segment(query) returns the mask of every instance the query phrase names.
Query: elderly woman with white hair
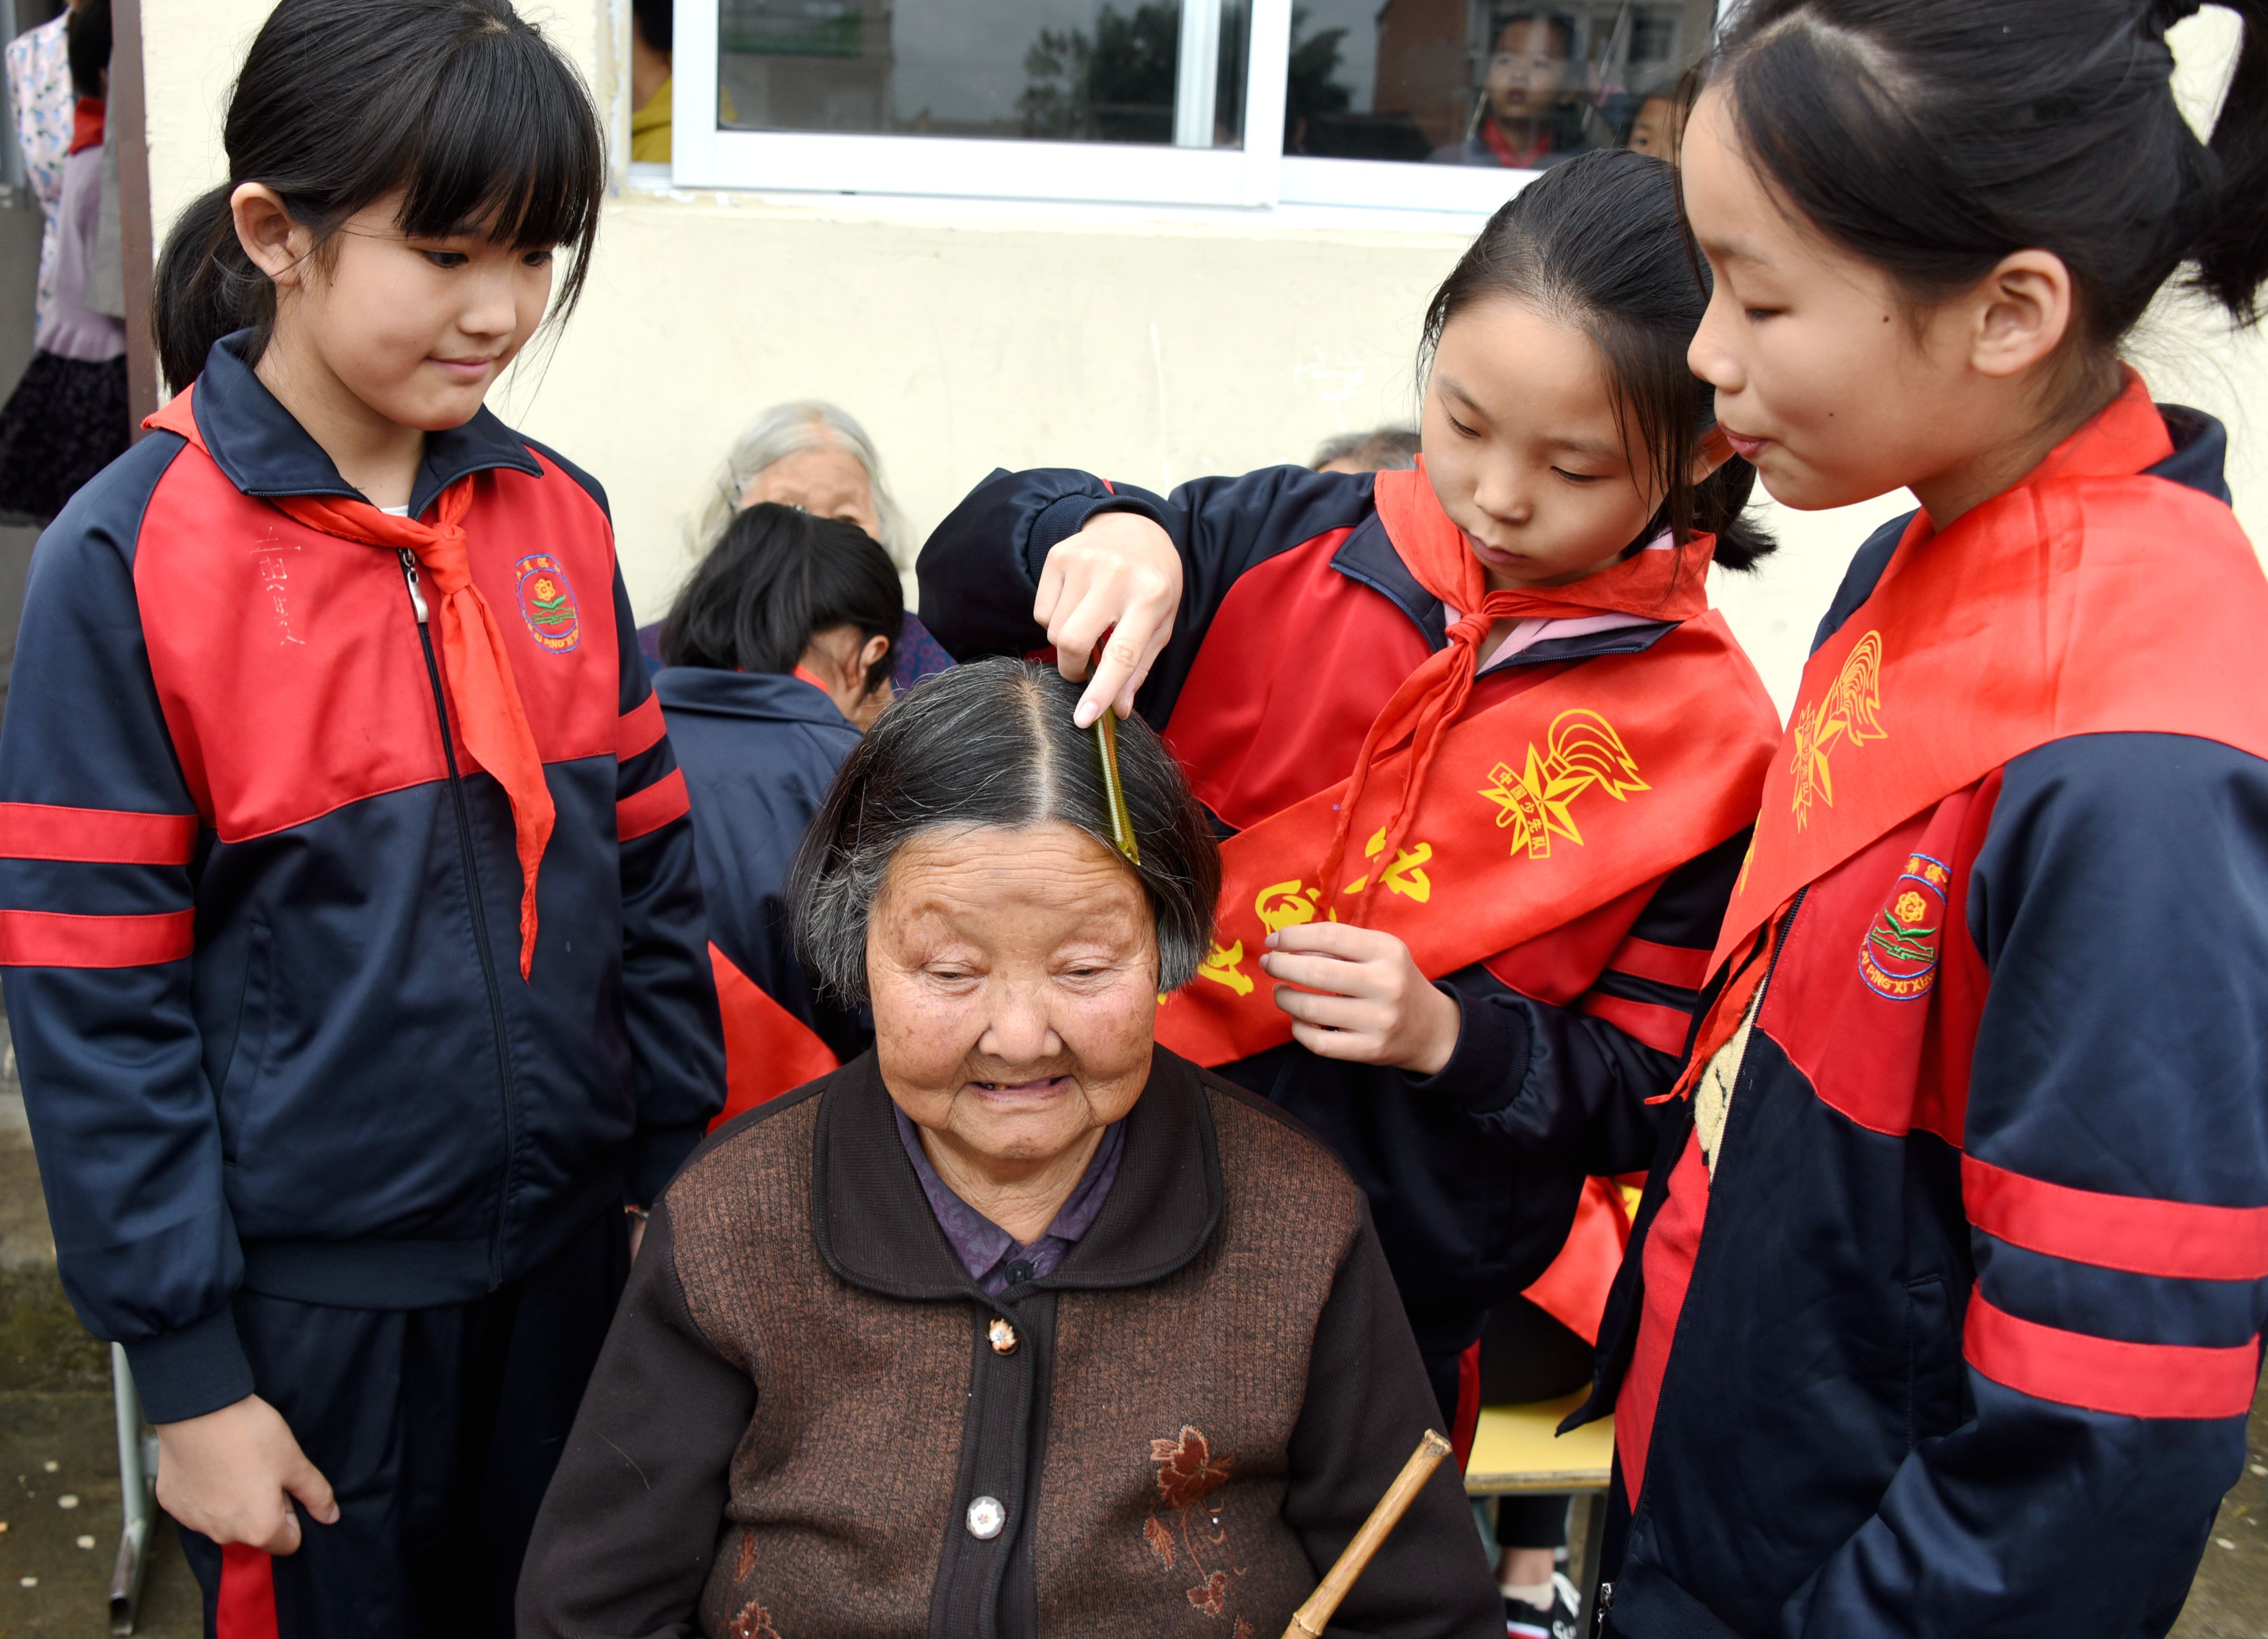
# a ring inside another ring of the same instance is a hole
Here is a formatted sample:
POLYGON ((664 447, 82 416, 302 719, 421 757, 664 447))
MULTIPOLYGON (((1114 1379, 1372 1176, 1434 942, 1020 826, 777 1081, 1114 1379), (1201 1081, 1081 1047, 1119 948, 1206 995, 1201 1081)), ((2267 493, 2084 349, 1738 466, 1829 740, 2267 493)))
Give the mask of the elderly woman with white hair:
MULTIPOLYGON (((704 555, 723 535, 725 526, 743 508, 770 502, 857 526, 882 547, 904 577, 912 566, 902 518, 889 489, 878 449, 861 424, 841 408, 822 400, 802 400, 777 404, 761 413, 745 428, 728 452, 695 526, 696 549, 704 555)), ((902 691, 953 665, 952 659, 909 611, 892 660, 893 687, 902 691)), ((638 640, 651 669, 662 665, 659 645, 660 621, 638 628, 638 640)))
MULTIPOLYGON (((630 1284, 543 1509, 519 1589, 522 1635, 1033 1639, 1041 1635, 1272 1639, 1352 1537, 1433 1416, 1433 1402, 1360 1192, 1321 1142, 1270 1106, 1154 1045, 1159 994, 1190 981, 1209 944, 1219 864, 1211 833, 1167 752, 1138 718, 1120 730, 1120 770, 1132 846, 1119 849, 1094 737, 1071 724, 1079 690, 1039 666, 999 658, 948 671, 890 708, 843 766, 792 876, 803 954, 837 992, 871 1001, 874 1050, 712 1134, 655 1209, 630 1284)), ((1454 1473, 1437 1470, 1332 1621, 1332 1635, 1479 1639, 1503 1632, 1501 1608, 1454 1473)))

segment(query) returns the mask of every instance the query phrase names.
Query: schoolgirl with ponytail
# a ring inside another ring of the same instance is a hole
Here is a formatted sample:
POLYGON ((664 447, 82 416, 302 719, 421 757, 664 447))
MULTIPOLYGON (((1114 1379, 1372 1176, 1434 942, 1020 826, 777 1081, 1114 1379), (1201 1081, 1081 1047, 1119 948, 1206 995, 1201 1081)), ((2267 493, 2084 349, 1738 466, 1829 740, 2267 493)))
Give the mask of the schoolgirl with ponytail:
MULTIPOLYGON (((1472 1348, 1489 1313, 1534 1293, 1538 1326, 1584 1349, 1622 1244, 1617 1198, 1585 1175, 1643 1166, 1651 1150, 1642 1099, 1669 1086, 1778 723, 1752 670, 1706 598, 1710 562, 1746 569, 1771 545, 1742 515, 1754 474, 1712 443, 1708 399, 1683 362, 1708 290, 1682 239, 1668 165, 1615 150, 1555 166, 1499 210, 1443 283, 1425 317, 1421 470, 1355 475, 1285 468, 1192 482, 1165 497, 1073 471, 995 474, 936 531, 921 557, 922 619, 956 655, 1055 646, 1066 675, 1091 679, 1080 712, 1139 709, 1163 734, 1226 834, 1219 946, 1197 979, 1160 1009, 1159 1042, 1282 1103, 1330 1141, 1363 1186, 1450 1427, 1469 1431, 1478 1406, 1472 1348)), ((1549 1543, 1539 1549, 1543 1602, 1551 1598, 1549 1543)))
POLYGON ((8 1010, 66 1288, 92 1332, 123 1343, 162 1450, 158 1486, 205 1591, 208 1633, 506 1633, 526 1539, 636 1244, 626 1211, 652 1201, 722 1101, 721 1048, 684 790, 636 646, 602 495, 591 480, 483 408, 484 394, 539 327, 571 310, 592 254, 605 171, 598 119, 576 72, 504 0, 281 0, 249 48, 225 124, 229 176, 175 224, 159 266, 156 334, 173 396, 142 441, 73 497, 36 548, 0 756, 0 952, 8 1010))
POLYGON ((2198 412, 2154 402, 2119 343, 2177 274, 2249 324, 2268 267, 2268 6, 2247 0, 2236 74, 2207 143, 2176 107, 2167 33, 2196 0, 1750 0, 1727 31, 1683 142, 1683 195, 1715 290, 1690 354, 1727 434, 1781 502, 1817 509, 1909 487, 1922 506, 1861 545, 1821 628, 1709 972, 1715 996, 1682 1082, 1603 1334, 1594 1410, 1617 1414, 1610 1628, 1629 1635, 2163 1635, 2181 1609, 2221 1495, 2242 1475, 2268 1283, 2268 582, 2227 503, 2222 428, 2198 412))

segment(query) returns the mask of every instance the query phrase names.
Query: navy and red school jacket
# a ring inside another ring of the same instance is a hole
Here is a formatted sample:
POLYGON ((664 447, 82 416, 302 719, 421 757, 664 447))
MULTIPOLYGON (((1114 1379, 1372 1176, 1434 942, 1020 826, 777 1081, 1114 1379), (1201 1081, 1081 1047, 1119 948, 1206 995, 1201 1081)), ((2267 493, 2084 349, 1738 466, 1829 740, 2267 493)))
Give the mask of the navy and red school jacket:
MULTIPOLYGON (((1325 1137, 1362 1185, 1422 1350, 1436 1363, 1476 1340, 1491 1308, 1535 1282, 1565 1244, 1586 1176, 1644 1169, 1653 1156, 1653 1118, 1643 1101, 1670 1086, 1745 839, 1741 836, 1550 934, 1440 979, 1461 1006, 1463 1025, 1453 1060, 1434 1077, 1322 1058, 1293 1042, 1219 1068, 1223 1075, 1271 1099, 1325 1137)), ((1171 639, 1138 695, 1137 707, 1173 749, 1223 836, 1346 778, 1373 719, 1411 671, 1447 643, 1444 606, 1421 587, 1390 542, 1373 500, 1373 477, 1284 467, 1185 484, 1166 497, 1068 469, 995 474, 975 489, 928 540, 919 562, 922 620, 955 657, 1034 651, 1047 641, 1030 614, 1046 553, 1101 511, 1133 510, 1164 526, 1182 557, 1185 589, 1171 639)), ((1476 680, 1467 717, 1595 656, 1643 651, 1675 628, 1658 622, 1540 643, 1476 680)))
POLYGON ((153 432, 77 494, 35 549, 0 753, 0 948, 6 1004, 66 1290, 90 1331, 125 1344, 149 1416, 160 1422, 208 1413, 254 1392, 230 1306, 237 1290, 342 1307, 407 1308, 466 1301, 538 1267, 597 1214, 655 1198, 722 1101, 721 1047, 686 794, 637 649, 603 497, 593 481, 487 414, 430 438, 410 507, 422 518, 448 483, 476 474, 467 529, 475 581, 496 613, 557 813, 539 878, 540 933, 529 981, 519 976, 520 875, 508 800, 450 724, 437 657, 396 554, 301 527, 262 496, 357 494, 242 361, 240 335, 216 346, 192 399, 207 454, 172 432, 153 432), (522 588, 540 577, 568 591, 571 621, 549 600, 541 628, 522 588))
POLYGON ((725 1022, 731 1096, 721 1119, 856 1057, 873 1043, 872 1023, 862 1011, 845 1011, 819 990, 797 957, 787 930, 785 896, 794 853, 842 764, 861 737, 822 689, 793 676, 685 666, 662 669, 653 680, 685 778, 725 1022))
MULTIPOLYGON (((1602 1334, 1598 1393, 1580 1417, 1617 1411, 1619 1572, 1609 1532, 1612 1631, 1641 1638, 2164 1634, 2180 1611, 2222 1494, 2242 1474, 2268 1287, 2268 761, 2215 739, 2171 732, 2085 732, 2051 739, 1912 816, 1803 888, 1754 959, 1769 965, 1712 1152, 1689 1100, 1676 1100, 1602 1334)), ((2193 411, 2166 410, 2175 452, 2146 473, 2225 503, 2222 429, 2193 411)), ((1899 518, 1860 548, 1814 644, 1829 643, 1874 592, 1911 520, 1899 518)), ((2090 654, 2101 666, 2181 667, 2182 652, 2090 654)), ((2166 538, 2162 573, 2182 576, 2185 540, 2166 538)), ((1877 749, 1843 739, 1831 756, 1855 761, 1877 749)))

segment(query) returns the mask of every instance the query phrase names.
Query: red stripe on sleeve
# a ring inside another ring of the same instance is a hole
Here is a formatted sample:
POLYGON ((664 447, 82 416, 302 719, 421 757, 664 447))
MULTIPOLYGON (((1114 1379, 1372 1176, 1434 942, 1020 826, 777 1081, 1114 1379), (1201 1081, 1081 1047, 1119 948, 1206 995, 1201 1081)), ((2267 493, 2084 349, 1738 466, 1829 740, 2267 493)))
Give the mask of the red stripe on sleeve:
POLYGON ((676 768, 662 778, 617 803, 618 840, 628 842, 660 828, 688 812, 689 800, 681 768, 676 768))
POLYGON ((1698 989, 1705 981, 1711 952, 1666 944, 1634 937, 1627 937, 1617 948, 1607 966, 1631 976, 1688 989, 1698 989))
POLYGON ((193 858, 199 820, 195 814, 159 814, 26 804, 0 804, 0 857, 77 863, 161 865, 183 865, 193 858))
POLYGON ((151 965, 187 958, 194 952, 194 910, 131 915, 86 915, 14 910, 0 911, 0 966, 50 966, 80 968, 114 968, 151 965))
POLYGON ((1964 1354, 1976 1371, 1996 1383, 2042 1400, 2111 1415, 2166 1419, 2216 1419, 2245 1415, 2250 1407, 2260 1364, 2258 1341, 2231 1348, 2146 1344, 2105 1339, 2040 1325, 2008 1314, 1972 1292, 1964 1328, 1964 1354))
POLYGON ((278 1639, 279 1629, 273 1581, 273 1562, 269 1554, 246 1544, 228 1544, 222 1547, 222 1568, 217 1600, 215 1630, 218 1639, 278 1639))
POLYGON ((1962 1162, 1963 1201, 1972 1224, 1999 1239, 2036 1253, 2105 1268, 2170 1278, 2243 1281, 2268 1278, 2268 1208, 2224 1208, 2095 1192, 2048 1183, 1965 1156, 1962 1162))
POLYGON ((1680 1055, 1683 1052, 1690 1025, 1690 1015, 1678 1009, 1660 1004, 1638 1002, 1594 991, 1582 997, 1579 1011, 1609 1023, 1641 1043, 1665 1054, 1680 1055))
POLYGON ((650 749, 661 739, 666 732, 666 720, 657 694, 650 692, 644 700, 618 720, 616 753, 618 761, 627 761, 650 749))

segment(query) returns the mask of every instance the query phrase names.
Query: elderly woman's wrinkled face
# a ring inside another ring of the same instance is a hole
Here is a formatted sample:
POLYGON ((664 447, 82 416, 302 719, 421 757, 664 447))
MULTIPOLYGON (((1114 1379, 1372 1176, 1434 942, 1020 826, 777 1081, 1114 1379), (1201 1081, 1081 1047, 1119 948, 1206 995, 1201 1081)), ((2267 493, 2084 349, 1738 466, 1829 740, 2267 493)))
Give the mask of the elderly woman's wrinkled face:
POLYGON ((858 459, 839 445, 828 442, 789 454, 755 474, 743 487, 737 503, 742 508, 767 502, 794 507, 814 516, 851 523, 879 541, 881 533, 881 522, 871 481, 858 459))
POLYGON ((1128 1112, 1150 1074, 1159 959, 1153 917, 1138 879, 1115 852, 1067 824, 1022 828, 983 827, 921 834, 899 849, 868 922, 867 970, 880 1074, 891 1095, 909 1118, 974 1165, 1015 1167, 1049 1160, 1128 1112))

